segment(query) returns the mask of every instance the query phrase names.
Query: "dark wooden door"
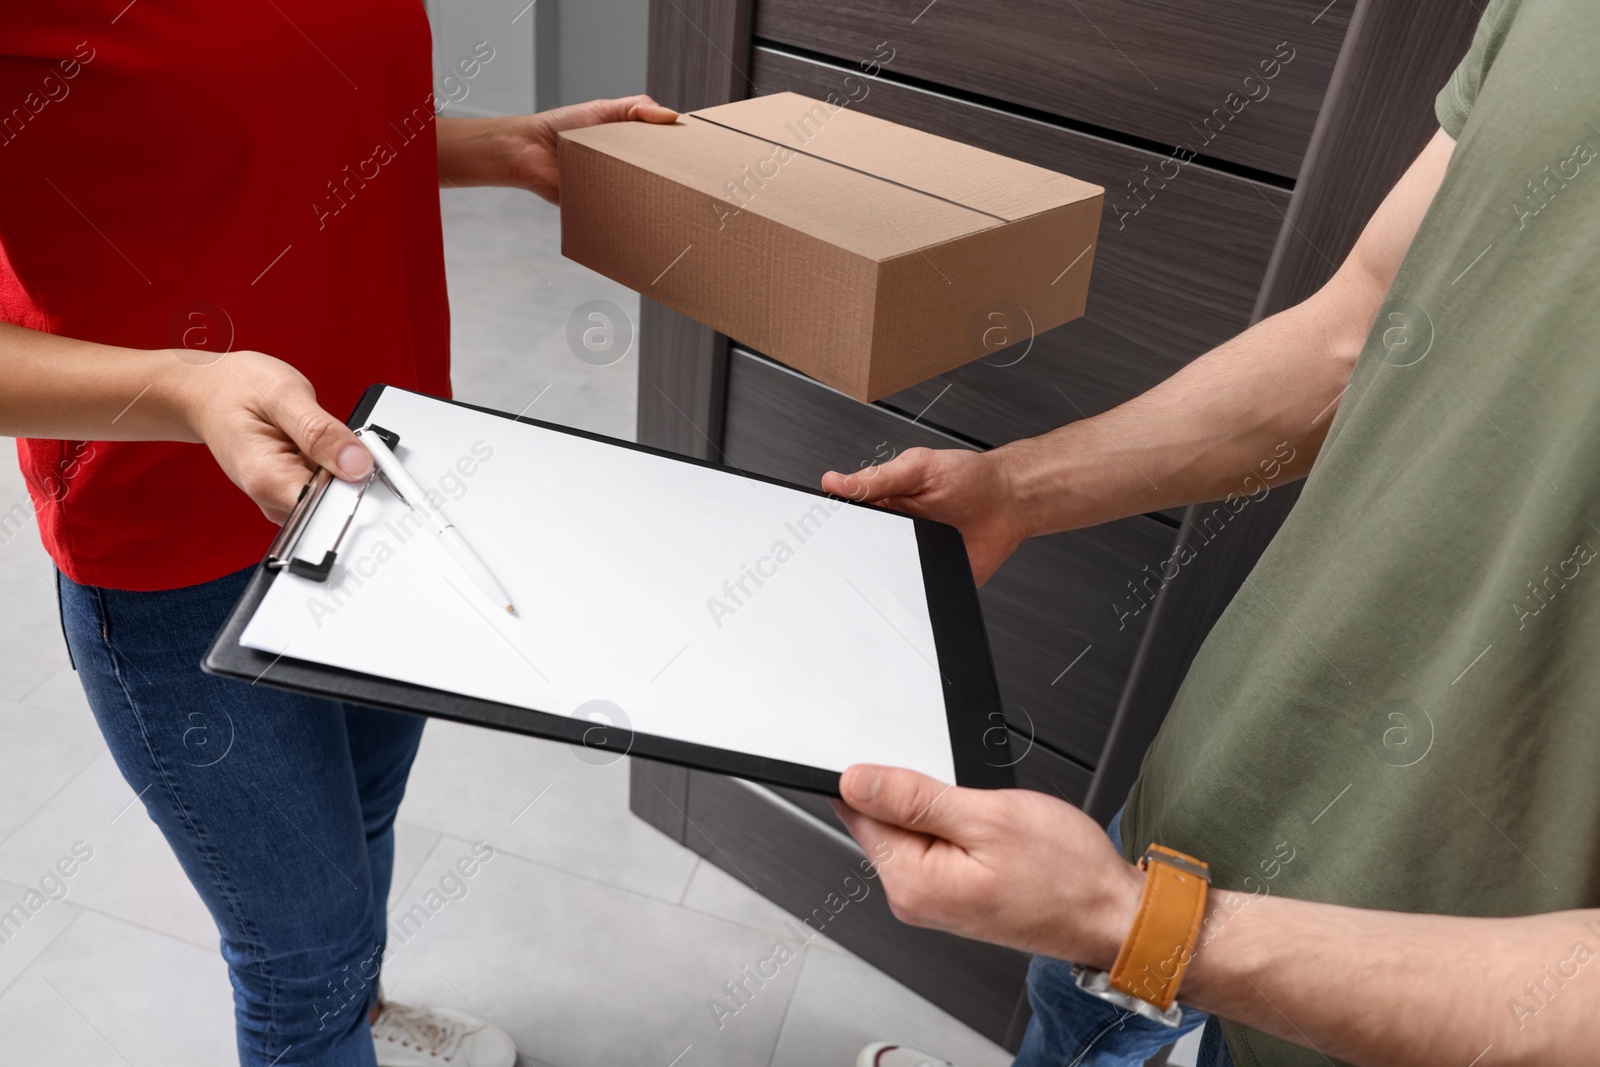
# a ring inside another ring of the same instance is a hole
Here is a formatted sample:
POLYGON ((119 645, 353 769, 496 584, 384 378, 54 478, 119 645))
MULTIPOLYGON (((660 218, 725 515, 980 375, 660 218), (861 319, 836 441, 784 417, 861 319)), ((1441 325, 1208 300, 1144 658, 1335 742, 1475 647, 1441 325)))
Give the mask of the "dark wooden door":
MULTIPOLYGON (((639 440, 812 485, 823 470, 910 446, 985 448, 1040 432, 1128 400, 1252 321, 1301 300, 1328 278, 1368 216, 1434 130, 1432 99, 1468 43, 1478 12, 1449 0, 1298 0, 1266 6, 1247 0, 1058 3, 990 0, 652 0, 649 91, 662 102, 685 110, 786 89, 821 97, 834 89, 871 113, 1104 184, 1108 194, 1087 315, 1035 339, 1024 361, 981 361, 876 403, 861 405, 646 300, 642 302, 639 440)), ((1208 535, 1206 551, 1129 620, 1111 609, 1117 592, 1204 528, 1205 508, 1146 516, 1029 543, 982 592, 1022 785, 1064 797, 1105 821, 1119 808, 1195 651, 1295 500, 1286 487, 1208 535)), ((804 919, 861 858, 821 800, 658 764, 633 764, 633 811, 804 919)), ((1020 954, 897 924, 878 891, 840 915, 826 933, 989 1037, 1015 1048, 1027 1019, 1020 954)))

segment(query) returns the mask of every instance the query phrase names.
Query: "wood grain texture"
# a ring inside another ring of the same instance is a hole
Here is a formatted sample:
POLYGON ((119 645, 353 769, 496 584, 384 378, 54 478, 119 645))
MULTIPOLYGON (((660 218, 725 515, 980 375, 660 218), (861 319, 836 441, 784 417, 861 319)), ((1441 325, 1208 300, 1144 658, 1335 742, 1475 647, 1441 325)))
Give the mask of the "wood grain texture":
POLYGON ((1335 265, 1346 256, 1374 210, 1439 127, 1432 102, 1468 48, 1480 16, 1479 6, 1427 0, 1407 3, 1390 0, 1363 0, 1356 11, 1347 45, 1336 68, 1328 96, 1296 184, 1296 193, 1255 311, 1258 319, 1304 300, 1326 281, 1335 265))
MULTIPOLYGON (((1173 179, 1162 178, 1160 155, 1047 123, 964 102, 930 91, 876 80, 852 108, 1099 184, 1108 190, 1092 272, 1087 314, 1082 318, 886 399, 890 406, 913 415, 927 409, 924 421, 990 445, 1040 433, 1104 410, 1152 387, 1196 356, 1245 327, 1291 197, 1285 190, 1241 179, 1198 164, 1167 164, 1173 179), (1143 203, 1125 190, 1129 181, 1142 181, 1143 203)), ((849 69, 757 47, 752 69, 763 91, 794 91, 821 98, 843 91, 849 69)), ((1073 264, 1081 249, 1062 249, 1060 269, 1073 264)))
POLYGON ((1014 730, 1010 739, 1015 766, 1018 786, 1055 796, 1070 803, 1081 805, 1090 788, 1094 772, 1087 767, 1066 757, 1037 741, 1030 745, 1027 735, 1014 730))
POLYGON ((650 0, 648 25, 647 90, 658 103, 683 111, 706 107, 755 94, 748 73, 753 0, 650 0))
POLYGON ((682 844, 686 828, 685 818, 689 770, 685 768, 653 761, 630 759, 630 812, 682 844))
MULTIPOLYGON (((1129 589, 1171 553, 1174 530, 1150 519, 1137 517, 1099 527, 1029 540, 979 592, 1009 724, 1088 767, 1098 758, 1149 612, 1129 589)), ((729 371, 729 400, 725 439, 727 461, 741 469, 813 486, 828 469, 853 470, 913 447, 960 448, 962 443, 879 407, 864 405, 760 357, 735 349, 729 371)))
POLYGON ((1157 570, 1173 548, 1174 530, 1147 518, 1137 517, 1094 528, 1032 539, 984 587, 981 594, 1008 723, 1089 767, 1097 763, 1150 611, 1146 608, 1126 620, 1119 617, 1119 605, 1139 606, 1129 586, 1157 570))
MULTIPOLYGON (((725 337, 641 296, 639 343, 640 372, 636 438, 643 443, 702 458, 716 458, 719 445, 727 346, 725 337)), ((746 97, 751 89, 748 73, 752 0, 650 0, 647 90, 659 103, 686 111, 746 97)))
POLYGON ((641 443, 704 459, 720 460, 728 347, 727 339, 714 331, 641 295, 637 424, 637 439, 641 443))
POLYGON ((783 787, 765 786, 773 793, 799 808, 820 822, 841 832, 846 832, 843 823, 832 809, 829 799, 821 795, 783 787))
POLYGON ((862 853, 805 815, 772 800, 763 790, 735 780, 702 772, 692 772, 689 791, 688 846, 796 917, 795 928, 802 937, 806 936, 805 917, 822 933, 996 1042, 1008 1041, 1027 969, 1027 957, 1014 951, 900 923, 892 915, 878 880, 862 878, 862 853))
MULTIPOLYGON (((1072 0, 934 0, 930 3, 895 0, 764 0, 756 8, 755 36, 839 58, 852 68, 886 42, 894 49, 893 72, 1172 146, 1184 144, 1203 154, 1287 177, 1297 172, 1346 27, 1353 0, 1280 0, 1272 5, 1242 0, 1213 0, 1204 4, 1173 0, 1072 0), (1246 84, 1286 41, 1291 60, 1269 81, 1246 84), (1207 141, 1203 123, 1217 111, 1211 141, 1207 141), (1248 90, 1259 98, 1241 105, 1248 90)), ((760 92, 771 91, 757 75, 760 92)))
MULTIPOLYGON (((1362 0, 1355 16, 1295 197, 1263 291, 1258 311, 1267 315, 1306 297, 1330 276, 1372 213, 1436 127, 1431 102, 1468 45, 1478 15, 1450 0, 1362 0)), ((1120 806, 1202 642, 1242 584, 1299 496, 1298 485, 1273 490, 1268 498, 1241 515, 1206 553, 1216 552, 1188 581, 1171 585, 1159 603, 1098 766, 1099 773, 1085 805, 1090 814, 1105 820, 1120 806)), ((1181 537, 1191 537, 1196 517, 1210 510, 1203 505, 1190 509, 1181 537)))

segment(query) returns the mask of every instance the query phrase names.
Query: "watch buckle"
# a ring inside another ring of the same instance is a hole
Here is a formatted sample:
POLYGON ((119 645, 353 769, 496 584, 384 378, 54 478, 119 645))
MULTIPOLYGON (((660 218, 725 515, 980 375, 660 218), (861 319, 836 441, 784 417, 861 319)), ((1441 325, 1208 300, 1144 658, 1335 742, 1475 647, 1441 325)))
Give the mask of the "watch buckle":
POLYGON ((1177 1001, 1164 1010, 1153 1004, 1111 987, 1108 973, 1079 965, 1074 965, 1073 972, 1076 984, 1080 990, 1107 1001, 1130 1012, 1170 1028, 1179 1028, 1183 1019, 1183 1011, 1177 1001))

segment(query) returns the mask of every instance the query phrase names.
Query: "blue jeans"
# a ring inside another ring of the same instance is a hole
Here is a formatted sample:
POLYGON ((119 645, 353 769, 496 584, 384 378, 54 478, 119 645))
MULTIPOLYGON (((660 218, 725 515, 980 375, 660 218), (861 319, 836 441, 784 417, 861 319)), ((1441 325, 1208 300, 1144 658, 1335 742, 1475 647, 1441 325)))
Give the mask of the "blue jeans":
MULTIPOLYGON (((1179 1028, 1170 1028, 1127 1011, 1077 988, 1069 962, 1036 955, 1031 963, 1027 982, 1033 1013, 1013 1067, 1138 1067, 1184 1034, 1204 1025, 1197 1067, 1234 1067, 1217 1021, 1205 1012, 1186 1008, 1179 1028)), ((1108 836, 1121 850, 1120 810, 1108 826, 1108 836)))
POLYGON ((239 1057, 244 1067, 374 1067, 375 1055, 366 1015, 375 1001, 386 936, 385 907, 393 865, 393 821, 423 729, 421 718, 308 697, 202 674, 199 660, 251 575, 247 570, 197 586, 160 592, 130 592, 83 586, 57 575, 62 619, 70 651, 96 719, 122 774, 163 834, 215 920, 234 991, 239 1057))

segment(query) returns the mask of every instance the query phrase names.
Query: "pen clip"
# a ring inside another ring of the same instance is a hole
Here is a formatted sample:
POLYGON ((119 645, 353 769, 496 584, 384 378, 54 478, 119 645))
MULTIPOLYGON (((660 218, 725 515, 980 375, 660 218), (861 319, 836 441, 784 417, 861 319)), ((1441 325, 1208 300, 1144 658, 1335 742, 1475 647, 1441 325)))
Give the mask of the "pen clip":
MULTIPOLYGON (((393 453, 398 447, 400 439, 398 434, 375 424, 369 424, 352 431, 358 436, 371 432, 393 453)), ((376 476, 395 496, 409 507, 420 507, 422 503, 409 501, 405 495, 381 469, 375 465, 374 472, 376 476)))

